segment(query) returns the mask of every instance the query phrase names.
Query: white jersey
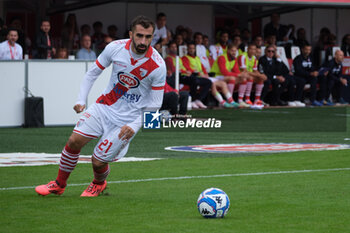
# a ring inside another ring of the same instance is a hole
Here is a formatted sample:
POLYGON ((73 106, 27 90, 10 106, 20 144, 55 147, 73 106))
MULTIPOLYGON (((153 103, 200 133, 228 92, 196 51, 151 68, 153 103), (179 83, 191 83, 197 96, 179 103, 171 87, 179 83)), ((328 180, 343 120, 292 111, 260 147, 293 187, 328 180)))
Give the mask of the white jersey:
POLYGON ((23 52, 22 48, 19 44, 15 43, 14 47, 13 45, 12 47, 8 41, 9 40, 3 41, 5 42, 0 43, 0 60, 22 60, 23 58, 23 52))
POLYGON ((109 83, 107 87, 103 92, 96 102, 97 107, 115 124, 120 126, 134 122, 141 117, 143 109, 151 107, 160 107, 162 99, 155 101, 151 95, 152 91, 156 91, 162 98, 163 94, 166 76, 166 68, 165 63, 157 51, 150 46, 148 50, 143 57, 135 60, 131 55, 131 39, 124 40, 116 40, 107 45, 104 50, 96 60, 95 67, 91 67, 88 71, 81 87, 77 104, 85 104, 86 98, 93 83, 99 74, 98 72, 112 64, 113 68, 109 83))
POLYGON ((210 65, 209 60, 206 53, 206 49, 204 45, 202 45, 198 44, 197 46, 196 44, 196 54, 200 59, 202 64, 205 68, 207 72, 209 72, 211 68, 210 65))
POLYGON ((157 24, 153 35, 153 39, 151 43, 151 46, 153 46, 160 40, 158 39, 163 39, 167 38, 167 30, 165 26, 161 27, 163 28, 158 29, 157 24))
POLYGON ((209 49, 210 53, 211 56, 214 61, 217 60, 218 57, 223 54, 223 50, 221 46, 215 45, 210 45, 209 49))

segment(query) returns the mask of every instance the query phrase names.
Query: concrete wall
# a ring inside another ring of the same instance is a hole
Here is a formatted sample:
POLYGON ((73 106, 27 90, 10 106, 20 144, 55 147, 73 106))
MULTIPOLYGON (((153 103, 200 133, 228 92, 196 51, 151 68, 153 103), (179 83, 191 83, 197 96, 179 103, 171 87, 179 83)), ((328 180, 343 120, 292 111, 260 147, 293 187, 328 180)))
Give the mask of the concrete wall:
MULTIPOLYGON (((51 125, 74 125, 78 120, 81 115, 74 112, 73 107, 77 99, 81 82, 87 69, 93 63, 86 61, 35 61, 27 60, 25 61, 0 61, 0 68, 1 72, 0 77, 0 107, 1 111, 0 118, 0 127, 21 126, 24 122, 24 102, 25 94, 22 88, 26 86, 26 80, 27 78, 28 88, 34 96, 43 97, 44 101, 44 124, 48 126, 51 125)), ((94 103, 107 85, 111 74, 112 66, 106 68, 96 81, 88 97, 88 105, 94 103)))

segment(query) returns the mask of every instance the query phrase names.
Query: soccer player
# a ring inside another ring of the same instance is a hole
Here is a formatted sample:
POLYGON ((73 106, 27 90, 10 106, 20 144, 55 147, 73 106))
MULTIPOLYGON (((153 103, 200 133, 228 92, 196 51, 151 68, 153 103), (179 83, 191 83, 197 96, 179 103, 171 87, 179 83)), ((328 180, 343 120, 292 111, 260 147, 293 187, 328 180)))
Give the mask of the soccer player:
POLYGON ((243 72, 247 73, 248 77, 247 81, 247 85, 245 93, 245 102, 249 105, 253 105, 253 104, 250 99, 250 95, 252 90, 253 82, 255 83, 255 96, 254 105, 262 106, 263 104, 261 100, 260 99, 261 93, 264 86, 264 83, 267 79, 267 75, 263 74, 258 71, 258 61, 255 56, 256 52, 256 45, 254 44, 249 44, 247 53, 243 54, 239 56, 238 61, 240 68, 241 72, 243 72))
MULTIPOLYGON (((233 44, 229 44, 227 48, 227 53, 220 55, 213 65, 210 72, 215 74, 216 80, 221 80, 226 82, 228 87, 229 93, 232 96, 234 89, 236 83, 239 83, 239 88, 238 92, 239 100, 239 107, 249 107, 249 105, 244 102, 243 98, 246 88, 246 81, 248 77, 246 73, 241 73, 239 69, 238 63, 236 58, 237 48, 233 44)), ((217 95, 212 94, 215 96, 217 95)))
POLYGON ((37 193, 44 196, 52 193, 60 195, 64 192, 69 176, 76 166, 81 148, 93 139, 101 137, 94 149, 92 160, 94 179, 81 196, 97 196, 105 189, 107 184, 106 179, 110 170, 108 163, 121 159, 127 152, 130 142, 141 127, 142 111, 146 109, 159 109, 162 103, 166 74, 165 63, 159 54, 150 46, 153 36, 155 25, 150 19, 144 16, 138 16, 131 23, 130 39, 112 41, 108 45, 87 72, 81 85, 78 100, 73 109, 78 113, 84 110, 88 94, 94 82, 105 68, 112 64, 113 69, 108 86, 96 102, 87 109, 76 125, 62 153, 57 179, 46 184, 35 187, 37 193))

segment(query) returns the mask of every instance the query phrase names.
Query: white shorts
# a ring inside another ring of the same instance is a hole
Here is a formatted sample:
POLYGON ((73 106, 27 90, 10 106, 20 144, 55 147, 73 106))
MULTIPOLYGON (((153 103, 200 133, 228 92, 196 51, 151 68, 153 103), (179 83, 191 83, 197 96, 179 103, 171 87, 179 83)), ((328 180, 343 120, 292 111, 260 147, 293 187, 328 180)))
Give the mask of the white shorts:
POLYGON ((225 79, 225 77, 223 76, 215 76, 215 79, 218 80, 224 81, 225 79))
POLYGON ((111 162, 116 161, 124 157, 128 150, 129 144, 133 137, 129 140, 119 139, 118 136, 121 128, 110 121, 107 116, 104 115, 94 103, 86 111, 79 120, 74 129, 73 132, 81 135, 88 138, 96 139, 99 137, 101 137, 94 149, 93 157, 102 162, 111 162))
POLYGON ((213 83, 217 81, 218 81, 220 80, 216 77, 209 77, 209 78, 211 81, 213 83))

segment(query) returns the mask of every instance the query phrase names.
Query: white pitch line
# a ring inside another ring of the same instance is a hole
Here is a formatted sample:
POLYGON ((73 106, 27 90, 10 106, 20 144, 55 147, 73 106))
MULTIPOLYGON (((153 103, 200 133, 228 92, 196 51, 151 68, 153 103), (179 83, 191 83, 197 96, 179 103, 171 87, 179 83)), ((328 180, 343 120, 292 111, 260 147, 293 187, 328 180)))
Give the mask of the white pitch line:
MULTIPOLYGON (((128 180, 114 181, 108 181, 108 184, 132 183, 143 182, 171 180, 197 179, 206 178, 232 177, 249 176, 273 175, 286 174, 305 173, 318 172, 339 171, 343 171, 350 170, 350 168, 331 168, 329 169, 324 169, 304 170, 284 171, 266 172, 248 173, 226 174, 211 175, 197 176, 192 176, 170 177, 155 178, 141 179, 128 180)), ((14 187, 0 188, 0 191, 12 190, 29 189, 35 188, 37 186, 25 186, 21 187, 14 187)), ((82 183, 78 184, 70 184, 67 186, 83 186, 91 184, 89 183, 82 183)))

